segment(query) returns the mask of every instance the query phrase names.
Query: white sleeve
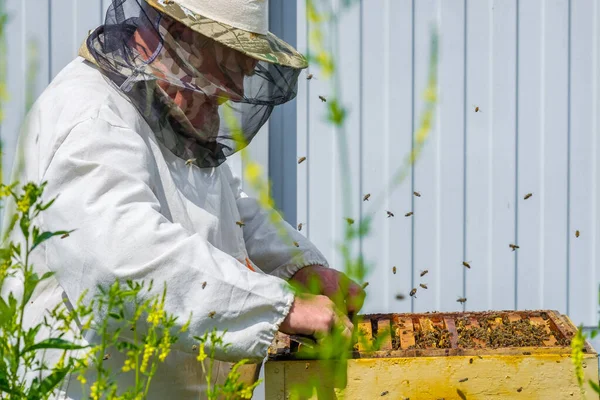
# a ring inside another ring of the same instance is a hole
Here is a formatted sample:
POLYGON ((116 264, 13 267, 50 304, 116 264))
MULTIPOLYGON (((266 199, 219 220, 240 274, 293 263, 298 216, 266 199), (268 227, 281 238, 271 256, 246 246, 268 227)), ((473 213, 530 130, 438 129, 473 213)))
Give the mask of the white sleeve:
POLYGON ((255 199, 247 196, 241 189, 241 183, 238 177, 231 176, 231 187, 238 196, 237 203, 241 218, 244 223, 243 232, 247 251, 250 258, 262 271, 277 277, 287 280, 291 278, 297 271, 306 266, 315 265, 329 266, 327 260, 315 245, 282 218, 281 221, 285 234, 280 233, 277 226, 271 221, 270 215, 271 209, 267 210, 255 199))
POLYGON ((98 285, 111 285, 116 279, 154 281, 153 295, 161 293, 164 281, 168 285, 165 311, 178 317, 178 324, 183 325, 192 312, 190 327, 175 347, 192 353, 193 338, 216 326, 219 332, 227 331, 223 342, 231 344, 227 349, 217 348, 217 360, 237 360, 243 358, 262 359, 293 302, 294 296, 286 282, 276 277, 252 272, 229 255, 214 247, 202 236, 168 220, 160 211, 160 205, 151 188, 155 181, 151 171, 156 167, 144 138, 132 130, 112 125, 102 119, 92 119, 81 123, 72 130, 56 152, 43 178, 48 183, 44 194, 45 200, 57 197, 56 201, 43 215, 43 228, 51 231, 76 229, 69 237, 45 242, 46 258, 48 265, 71 300, 75 300, 87 289, 90 297, 96 293, 98 285))

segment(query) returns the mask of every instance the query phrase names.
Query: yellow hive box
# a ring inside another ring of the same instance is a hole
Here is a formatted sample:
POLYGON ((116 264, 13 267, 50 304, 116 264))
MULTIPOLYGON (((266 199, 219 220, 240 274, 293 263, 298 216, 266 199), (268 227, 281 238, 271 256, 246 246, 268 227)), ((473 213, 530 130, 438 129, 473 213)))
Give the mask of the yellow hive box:
MULTIPOLYGON (((356 347, 346 366, 342 367, 334 361, 303 359, 297 344, 285 335, 280 335, 270 350, 269 359, 265 365, 266 400, 284 400, 292 398, 293 388, 309 388, 312 395, 305 394, 296 398, 307 399, 462 399, 589 399, 599 399, 586 382, 582 391, 578 385, 571 359, 570 341, 577 329, 568 318, 554 311, 503 312, 362 315, 359 329, 368 340, 376 340, 379 334, 383 342, 377 351, 369 351, 364 340, 356 347), (335 367, 345 373, 332 374, 335 367)), ((585 379, 598 382, 598 354, 586 343, 583 362, 585 379)))

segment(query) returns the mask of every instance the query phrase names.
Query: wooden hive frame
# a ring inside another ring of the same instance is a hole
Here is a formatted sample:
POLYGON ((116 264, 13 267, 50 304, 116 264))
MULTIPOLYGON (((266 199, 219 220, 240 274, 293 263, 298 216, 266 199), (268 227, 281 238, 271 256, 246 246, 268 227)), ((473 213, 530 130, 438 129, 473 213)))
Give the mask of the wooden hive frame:
MULTIPOLYGON (((366 339, 359 342, 349 357, 341 377, 331 374, 335 361, 309 360, 298 349, 299 345, 285 335, 279 335, 270 350, 269 360, 265 366, 266 388, 267 399, 287 399, 298 385, 312 386, 316 394, 301 396, 299 398, 375 398, 379 397, 421 399, 474 399, 498 396, 502 398, 596 398, 587 385, 581 393, 572 367, 570 341, 577 331, 571 320, 555 311, 503 311, 493 312, 402 314, 378 314, 361 316, 357 328, 366 339), (494 330, 506 321, 513 322, 525 320, 547 332, 538 346, 490 347, 486 342, 476 339, 467 347, 459 342, 459 324, 466 329, 476 328, 480 321, 490 320, 489 330, 494 330), (448 333, 441 349, 431 342, 420 341, 419 337, 435 330, 448 333), (374 349, 369 343, 380 342, 380 347, 374 349), (390 332, 381 337, 380 332, 390 332)), ((597 353, 586 343, 584 361, 586 379, 598 380, 597 353)))

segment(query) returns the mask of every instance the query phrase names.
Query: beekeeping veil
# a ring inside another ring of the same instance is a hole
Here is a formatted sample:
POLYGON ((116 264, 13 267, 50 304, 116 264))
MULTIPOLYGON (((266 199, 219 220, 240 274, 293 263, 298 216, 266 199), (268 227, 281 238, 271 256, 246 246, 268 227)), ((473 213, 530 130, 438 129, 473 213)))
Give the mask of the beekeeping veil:
POLYGON ((100 68, 104 75, 128 97, 152 129, 158 140, 177 156, 201 167, 215 167, 224 162, 226 158, 249 143, 269 117, 273 107, 293 99, 297 91, 297 81, 301 70, 307 66, 306 58, 267 30, 267 0, 113 0, 107 13, 105 23, 90 34, 80 53, 100 68))

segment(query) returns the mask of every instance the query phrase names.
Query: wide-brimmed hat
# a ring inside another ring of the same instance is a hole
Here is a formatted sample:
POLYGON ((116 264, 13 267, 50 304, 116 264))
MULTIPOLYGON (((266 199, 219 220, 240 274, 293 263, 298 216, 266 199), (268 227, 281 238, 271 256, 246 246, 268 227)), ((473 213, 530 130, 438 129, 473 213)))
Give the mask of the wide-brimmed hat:
POLYGON ((268 31, 268 0, 144 0, 152 7, 187 26, 191 29, 224 45, 255 59, 267 62, 300 69, 306 68, 308 63, 305 57, 287 43, 268 31))

